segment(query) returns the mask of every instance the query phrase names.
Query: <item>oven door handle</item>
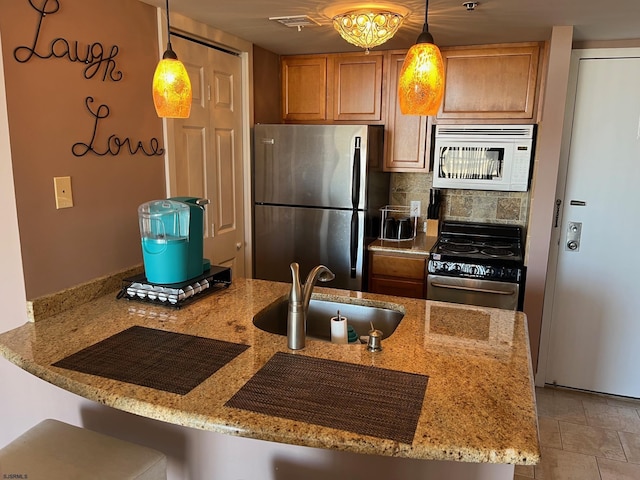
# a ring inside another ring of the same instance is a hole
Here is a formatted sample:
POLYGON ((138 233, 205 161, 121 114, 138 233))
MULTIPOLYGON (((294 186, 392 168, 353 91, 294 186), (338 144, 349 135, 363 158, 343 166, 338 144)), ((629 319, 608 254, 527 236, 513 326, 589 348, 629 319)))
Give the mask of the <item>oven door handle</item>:
POLYGON ((515 293, 514 291, 507 291, 490 289, 486 289, 469 287, 459 286, 434 282, 430 284, 435 287, 441 288, 445 288, 449 289, 471 291, 476 292, 493 294, 502 295, 511 295, 515 293))

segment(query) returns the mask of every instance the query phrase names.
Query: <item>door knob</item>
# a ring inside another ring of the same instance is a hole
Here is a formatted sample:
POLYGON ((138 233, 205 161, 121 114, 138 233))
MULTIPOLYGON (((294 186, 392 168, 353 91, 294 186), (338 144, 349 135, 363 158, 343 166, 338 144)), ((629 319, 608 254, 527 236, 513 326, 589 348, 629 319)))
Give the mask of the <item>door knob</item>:
POLYGON ((242 244, 241 242, 237 242, 236 245, 236 250, 238 250, 238 251, 242 248, 242 244))
POLYGON ((567 248, 570 250, 575 250, 578 248, 578 244, 576 241, 572 240, 567 242, 567 248))

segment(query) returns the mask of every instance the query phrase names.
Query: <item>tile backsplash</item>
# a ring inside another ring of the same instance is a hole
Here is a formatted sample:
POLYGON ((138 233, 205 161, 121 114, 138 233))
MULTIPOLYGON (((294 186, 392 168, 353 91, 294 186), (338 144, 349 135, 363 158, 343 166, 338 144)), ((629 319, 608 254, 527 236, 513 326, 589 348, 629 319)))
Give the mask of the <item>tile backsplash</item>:
MULTIPOLYGON (((475 222, 497 223, 526 226, 528 222, 530 192, 511 192, 471 190, 441 189, 442 201, 440 220, 451 220, 475 222)), ((409 205, 412 200, 421 200, 421 215, 419 222, 421 229, 426 219, 426 211, 429 201, 429 192, 432 187, 432 173, 391 173, 390 203, 394 205, 409 205)))

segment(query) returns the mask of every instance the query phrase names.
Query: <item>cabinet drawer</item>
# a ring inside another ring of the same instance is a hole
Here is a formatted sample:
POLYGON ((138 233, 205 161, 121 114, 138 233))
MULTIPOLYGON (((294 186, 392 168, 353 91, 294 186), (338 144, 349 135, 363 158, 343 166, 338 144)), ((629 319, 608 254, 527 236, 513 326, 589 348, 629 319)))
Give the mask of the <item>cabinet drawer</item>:
POLYGON ((426 260, 422 258, 410 258, 394 256, 381 255, 377 254, 372 257, 372 275, 399 277, 405 279, 415 279, 424 282, 425 276, 425 270, 426 260))
POLYGON ((371 279, 370 292, 396 296, 415 298, 425 298, 425 286, 424 282, 383 278, 374 278, 371 279))

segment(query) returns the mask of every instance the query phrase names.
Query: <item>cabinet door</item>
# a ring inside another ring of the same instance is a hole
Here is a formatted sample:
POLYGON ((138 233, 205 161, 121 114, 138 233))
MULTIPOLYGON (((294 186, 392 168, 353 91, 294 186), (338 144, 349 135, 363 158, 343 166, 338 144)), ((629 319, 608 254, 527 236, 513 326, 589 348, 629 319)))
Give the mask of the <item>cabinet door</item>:
POLYGON ((340 121, 382 121, 382 89, 383 53, 371 53, 367 55, 361 54, 341 54, 333 57, 333 120, 340 121))
POLYGON ((426 298, 426 259, 422 258, 417 258, 374 252, 370 252, 369 292, 417 298, 426 298))
POLYGON ((404 52, 390 55, 389 62, 389 81, 387 127, 386 138, 385 171, 398 172, 427 172, 429 168, 429 149, 430 137, 429 132, 432 120, 428 117, 413 115, 403 115, 400 110, 397 91, 398 79, 405 56, 404 52))
POLYGON ((312 55, 314 56, 282 57, 282 98, 283 106, 282 111, 284 120, 326 120, 327 86, 327 57, 323 55, 312 55))
POLYGON ((466 47, 442 48, 446 79, 443 103, 437 116, 438 120, 445 119, 471 119, 506 120, 533 120, 536 108, 536 93, 540 47, 540 43, 527 43, 466 47))

